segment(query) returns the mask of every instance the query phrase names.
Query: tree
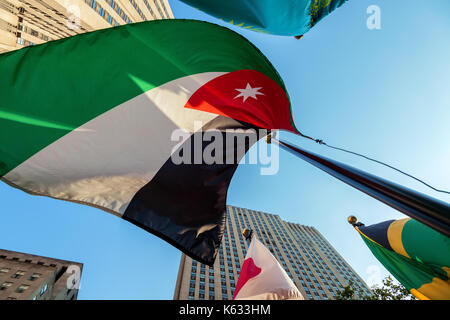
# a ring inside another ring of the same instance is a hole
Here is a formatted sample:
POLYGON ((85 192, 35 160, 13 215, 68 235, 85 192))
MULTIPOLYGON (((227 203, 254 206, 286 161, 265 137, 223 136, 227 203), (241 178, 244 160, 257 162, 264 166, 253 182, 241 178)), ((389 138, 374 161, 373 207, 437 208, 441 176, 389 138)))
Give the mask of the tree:
POLYGON ((417 300, 403 285, 395 283, 393 279, 389 276, 382 280, 382 286, 375 285, 371 287, 372 295, 364 295, 360 293, 355 290, 353 282, 349 281, 349 283, 336 297, 337 300, 417 300))
POLYGON ((379 285, 372 286, 371 290, 374 295, 363 297, 364 300, 417 300, 403 285, 395 283, 393 279, 389 276, 382 280, 383 286, 377 286, 379 285))
POLYGON ((353 300, 357 299, 356 295, 355 294, 355 290, 353 282, 350 280, 348 285, 345 287, 344 287, 342 291, 337 294, 336 299, 337 300, 353 300))

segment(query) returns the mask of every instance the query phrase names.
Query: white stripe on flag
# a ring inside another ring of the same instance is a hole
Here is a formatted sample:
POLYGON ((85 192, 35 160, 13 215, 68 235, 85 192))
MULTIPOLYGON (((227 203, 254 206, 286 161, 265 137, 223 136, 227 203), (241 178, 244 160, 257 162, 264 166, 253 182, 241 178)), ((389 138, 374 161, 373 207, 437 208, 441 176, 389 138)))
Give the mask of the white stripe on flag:
POLYGON ((234 299, 239 300, 278 300, 291 299, 304 300, 304 298, 288 275, 268 249, 254 236, 250 245, 244 261, 251 258, 253 261, 255 266, 262 270, 255 276, 249 279, 242 287, 234 299))
POLYGON ((208 72, 179 78, 146 92, 115 107, 90 121, 51 144, 24 162, 3 177, 6 181, 15 185, 25 191, 60 199, 91 204, 122 215, 136 192, 149 182, 168 159, 174 146, 179 142, 171 141, 170 137, 175 129, 182 128, 190 132, 194 132, 194 121, 200 121, 204 124, 216 117, 217 115, 184 107, 190 97, 196 90, 209 81, 225 73, 223 72, 208 72))

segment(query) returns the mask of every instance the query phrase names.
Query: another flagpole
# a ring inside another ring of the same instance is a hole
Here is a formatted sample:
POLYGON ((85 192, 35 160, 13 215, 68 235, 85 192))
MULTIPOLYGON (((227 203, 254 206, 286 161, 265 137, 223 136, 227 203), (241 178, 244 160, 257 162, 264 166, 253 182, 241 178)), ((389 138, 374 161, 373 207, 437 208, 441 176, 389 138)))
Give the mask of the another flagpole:
POLYGON ((244 229, 242 232, 242 234, 247 241, 247 244, 250 245, 253 234, 253 230, 245 228, 244 229))
POLYGON ((333 160, 306 151, 302 149, 271 137, 267 140, 278 144, 282 149, 286 150, 340 180, 401 212, 417 220, 443 234, 450 237, 450 204, 431 197, 384 179, 355 168, 333 160))

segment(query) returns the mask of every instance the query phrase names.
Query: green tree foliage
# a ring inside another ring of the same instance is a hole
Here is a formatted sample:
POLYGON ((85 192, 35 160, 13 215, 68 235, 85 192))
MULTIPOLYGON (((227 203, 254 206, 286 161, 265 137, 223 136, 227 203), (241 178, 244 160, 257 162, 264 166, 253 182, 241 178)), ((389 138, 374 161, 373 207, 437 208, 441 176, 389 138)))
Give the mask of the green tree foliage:
POLYGON ((345 287, 344 287, 342 291, 337 294, 336 299, 337 300, 353 300, 357 299, 353 282, 350 280, 348 285, 345 287))
POLYGON ((393 279, 389 276, 382 280, 382 286, 375 285, 371 287, 372 295, 364 295, 355 290, 353 282, 350 281, 349 283, 336 297, 337 300, 417 300, 403 285, 395 283, 393 279))

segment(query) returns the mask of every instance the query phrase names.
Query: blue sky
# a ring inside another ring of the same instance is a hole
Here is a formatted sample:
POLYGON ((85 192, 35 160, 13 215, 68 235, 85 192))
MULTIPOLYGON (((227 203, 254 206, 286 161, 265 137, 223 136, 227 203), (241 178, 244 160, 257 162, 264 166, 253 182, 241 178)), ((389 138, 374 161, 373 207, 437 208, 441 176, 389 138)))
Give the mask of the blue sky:
MULTIPOLYGON (((350 149, 389 163, 419 177, 441 189, 450 190, 450 58, 450 2, 446 0, 349 0, 346 4, 318 24, 300 40, 261 34, 226 25, 252 41, 272 62, 284 80, 290 95, 296 125, 304 133, 324 140, 330 144, 350 149), (381 8, 381 30, 370 30, 366 28, 367 7, 374 4, 381 8)), ((180 252, 165 242, 125 221, 97 209, 42 197, 31 196, 1 183, 0 188, 1 248, 58 258, 83 262, 84 266, 79 299, 172 299, 179 265, 180 252)), ((244 165, 239 167, 232 181, 227 200, 229 204, 277 214, 284 220, 316 227, 363 278, 370 281, 387 274, 346 221, 348 215, 353 214, 366 224, 405 217, 402 214, 354 189, 288 153, 280 151, 280 171, 274 176, 261 176, 257 165, 244 165)), ((450 196, 435 192, 416 182, 391 170, 365 160, 320 146, 289 133, 282 133, 283 138, 309 150, 365 170, 448 202, 450 196)), ((219 20, 206 15, 175 0, 169 0, 175 17, 205 20, 221 24, 219 20)))

